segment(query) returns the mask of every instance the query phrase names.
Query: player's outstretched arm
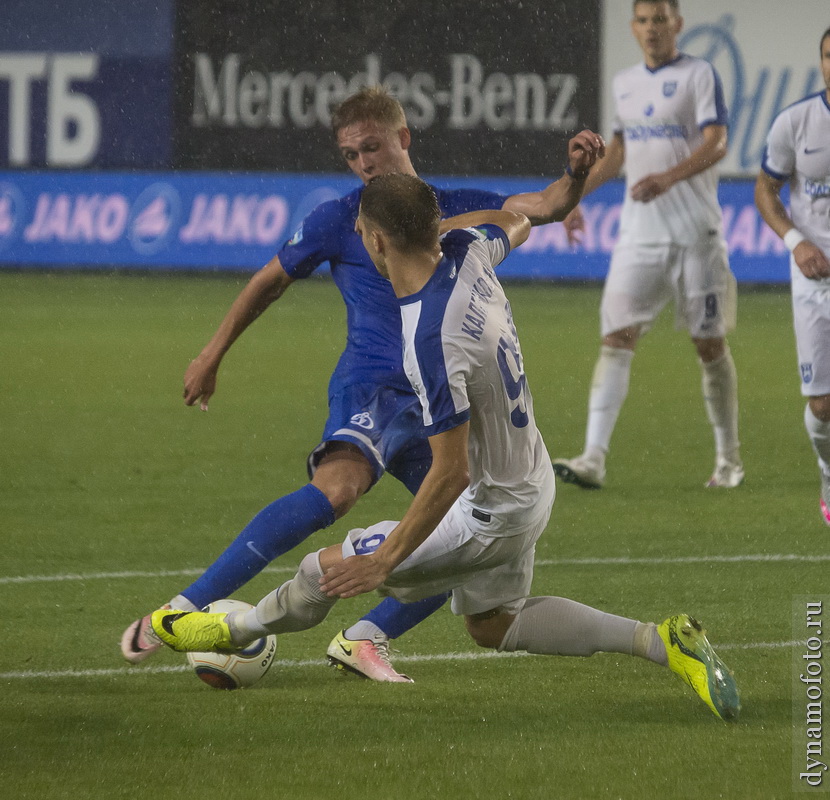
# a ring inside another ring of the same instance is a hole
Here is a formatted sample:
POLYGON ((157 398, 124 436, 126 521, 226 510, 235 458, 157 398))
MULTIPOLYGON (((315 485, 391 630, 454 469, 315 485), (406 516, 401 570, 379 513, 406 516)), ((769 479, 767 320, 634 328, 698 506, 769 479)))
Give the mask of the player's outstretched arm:
POLYGON ((702 129, 703 143, 687 157, 665 172, 647 175, 631 187, 630 194, 635 201, 648 202, 661 195, 677 183, 686 180, 716 164, 725 157, 727 150, 727 129, 726 125, 711 124, 702 129))
POLYGON ((352 556, 330 568, 320 580, 322 589, 328 596, 348 598, 374 590, 383 583, 391 572, 422 544, 435 529, 454 503, 469 484, 468 451, 469 421, 429 438, 433 459, 431 467, 405 515, 383 543, 372 554, 352 556))
MULTIPOLYGON (((762 170, 757 177, 755 188, 755 203, 763 219, 780 238, 784 239, 790 231, 797 230, 779 195, 785 181, 776 179, 762 170)), ((801 271, 808 279, 818 279, 830 277, 830 262, 824 252, 808 239, 802 238, 792 249, 794 260, 801 271)))
POLYGON ((490 209, 470 212, 445 219, 441 221, 438 233, 442 234, 454 229, 472 228, 488 224, 496 225, 504 231, 510 243, 511 250, 525 242, 529 235, 531 224, 528 218, 523 214, 510 211, 490 209))
MULTIPOLYGON (((625 154, 624 141, 621 135, 616 134, 606 146, 605 156, 592 167, 584 183, 582 195, 584 197, 606 182, 616 177, 622 168, 625 154)), ((567 235, 569 244, 573 246, 579 242, 584 228, 584 218, 580 207, 578 204, 565 218, 563 222, 567 235)))
POLYGON ((222 358, 236 340, 269 306, 281 296, 293 280, 284 270, 278 257, 274 256, 268 263, 254 275, 235 300, 217 330, 199 355, 190 364, 185 373, 183 397, 186 405, 190 406, 200 401, 200 409, 207 412, 209 399, 215 392, 217 372, 222 358))
POLYGON ((568 173, 541 191, 517 194, 507 198, 502 209, 524 214, 529 218, 533 226, 564 220, 570 211, 576 207, 583 194, 589 173, 597 162, 606 156, 606 145, 601 136, 589 130, 584 130, 568 141, 568 173))

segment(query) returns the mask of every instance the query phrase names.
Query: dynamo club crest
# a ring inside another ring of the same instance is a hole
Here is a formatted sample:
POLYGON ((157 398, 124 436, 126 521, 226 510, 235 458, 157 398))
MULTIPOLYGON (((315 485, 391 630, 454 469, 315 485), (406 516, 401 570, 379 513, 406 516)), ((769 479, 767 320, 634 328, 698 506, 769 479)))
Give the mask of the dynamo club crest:
POLYGON ((678 81, 666 81, 663 85, 663 95, 668 98, 673 96, 676 92, 678 84, 678 81))
POLYGON ((804 384, 808 384, 812 382, 813 376, 813 364, 810 362, 805 362, 800 365, 802 380, 804 384))

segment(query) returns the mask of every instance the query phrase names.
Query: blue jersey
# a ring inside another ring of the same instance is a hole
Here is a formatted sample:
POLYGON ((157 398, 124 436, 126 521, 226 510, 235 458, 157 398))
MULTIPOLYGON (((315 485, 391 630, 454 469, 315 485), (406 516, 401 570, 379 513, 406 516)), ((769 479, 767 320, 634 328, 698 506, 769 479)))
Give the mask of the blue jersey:
MULTIPOLYGON (((296 279, 308 277, 322 262, 329 261, 333 278, 344 299, 347 309, 347 342, 330 382, 329 395, 355 383, 370 383, 412 391, 403 369, 400 309, 390 283, 378 273, 354 228, 363 191, 361 187, 341 198, 321 204, 306 217, 299 229, 278 253, 281 264, 289 276, 296 279)), ((471 211, 502 208, 507 196, 492 192, 477 190, 435 190, 442 216, 448 217, 471 211)))

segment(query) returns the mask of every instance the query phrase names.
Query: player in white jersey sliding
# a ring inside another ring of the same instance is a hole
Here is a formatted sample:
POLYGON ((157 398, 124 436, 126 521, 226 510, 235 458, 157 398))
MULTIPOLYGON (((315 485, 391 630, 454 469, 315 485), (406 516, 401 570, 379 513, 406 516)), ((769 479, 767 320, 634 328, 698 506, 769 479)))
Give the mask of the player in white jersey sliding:
MULTIPOLYGON (((269 263, 254 275, 231 306, 214 334, 184 374, 184 402, 207 410, 224 356, 242 333, 295 283, 309 277, 326 262, 347 307, 345 347, 328 384, 328 416, 320 441, 308 458, 309 482, 263 507, 198 578, 168 601, 170 608, 196 611, 235 592, 274 560, 348 512, 387 471, 415 494, 428 469, 431 455, 421 420, 419 403, 403 370, 399 306, 390 285, 375 269, 354 228, 363 186, 374 176, 392 172, 416 173, 409 153, 412 139, 402 104, 378 86, 361 89, 342 102, 332 113, 332 127, 340 153, 362 185, 343 197, 317 205, 269 263)), ((447 594, 404 605, 389 597, 334 637, 326 653, 331 663, 372 680, 410 682, 410 678, 394 671, 388 662, 388 643, 414 627, 446 602, 447 594)), ((568 141, 568 173, 541 190, 509 196, 479 189, 435 189, 443 215, 449 217, 473 210, 503 208, 528 215, 534 225, 563 219, 581 198, 585 151, 604 154, 604 140, 586 129, 568 141)), ((160 650, 147 614, 133 621, 122 634, 121 650, 128 663, 140 664, 160 650)), ((287 370, 291 361, 289 348, 283 347, 281 362, 287 370)))
POLYGON ((403 519, 350 531, 344 543, 305 556, 295 577, 267 596, 250 612, 222 614, 160 610, 152 614, 152 629, 168 646, 184 651, 233 650, 269 632, 284 633, 309 628, 321 622, 339 597, 351 597, 377 589, 407 603, 452 589, 452 612, 464 616, 468 631, 480 646, 508 651, 587 656, 600 651, 633 654, 673 668, 721 719, 736 719, 741 706, 734 678, 713 651, 699 623, 685 615, 672 616, 658 626, 618 617, 561 597, 529 597, 536 541, 547 526, 555 494, 555 476, 534 416, 519 343, 509 304, 493 270, 512 248, 526 240, 531 225, 525 216, 501 210, 468 213, 444 222, 445 235, 439 239, 440 209, 433 189, 413 175, 389 174, 369 181, 362 196, 356 227, 377 270, 390 281, 401 308, 405 371, 420 400, 433 462, 403 519))
MULTIPOLYGON (((717 191, 716 163, 726 154, 727 116, 720 80, 710 63, 678 52, 677 38, 682 26, 677 0, 637 0, 633 6, 632 31, 644 54, 644 62, 616 74, 613 85, 616 114, 614 134, 605 156, 591 171, 586 182, 585 195, 626 169, 626 192, 621 215, 619 239, 613 253, 601 303, 601 350, 593 375, 584 453, 573 459, 555 459, 553 467, 562 480, 587 488, 601 488, 606 478, 606 457, 617 418, 627 395, 631 365, 637 343, 670 299, 675 301, 677 326, 688 329, 700 360, 705 406, 715 434, 716 465, 707 487, 734 488, 745 478, 739 450, 736 370, 725 336, 735 323, 735 281, 729 267, 717 191)), ((566 219, 566 226, 577 230, 582 224, 579 210, 566 219)))
POLYGON ((792 300, 802 394, 808 398, 804 412, 805 427, 818 459, 821 480, 820 509, 824 521, 830 526, 830 27, 820 38, 820 63, 826 89, 807 97, 782 111, 773 122, 755 189, 755 202, 764 220, 784 241, 791 253, 792 300), (790 188, 790 214, 781 201, 780 192, 786 182, 790 188))

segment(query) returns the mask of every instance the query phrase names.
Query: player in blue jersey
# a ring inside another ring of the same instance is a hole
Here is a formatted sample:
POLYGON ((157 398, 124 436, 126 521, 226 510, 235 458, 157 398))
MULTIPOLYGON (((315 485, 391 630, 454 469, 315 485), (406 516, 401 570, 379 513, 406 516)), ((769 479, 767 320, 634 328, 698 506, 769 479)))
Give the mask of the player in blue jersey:
MULTIPOLYGON (((305 278, 326 261, 347 306, 347 344, 329 384, 329 417, 319 444, 308 460, 309 483, 263 508, 201 577, 168 602, 173 609, 197 610, 216 599, 229 596, 273 560, 348 512, 387 470, 415 493, 429 468, 431 457, 416 398, 403 371, 399 310, 389 282, 379 276, 354 229, 363 187, 341 198, 316 207, 276 256, 251 279, 232 305, 213 337, 185 372, 184 403, 206 409, 215 390, 219 362, 240 334, 297 279, 305 278)), ((396 172, 415 175, 409 152, 411 137, 401 104, 378 87, 360 91, 342 103, 333 116, 332 125, 338 148, 352 171, 365 184, 374 176, 396 172)), ((480 209, 506 209, 526 214, 535 225, 563 219, 579 200, 586 171, 604 151, 604 141, 593 132, 583 131, 568 142, 567 174, 541 191, 510 196, 475 190, 436 190, 443 217, 480 209)), ((405 606, 390 598, 333 640, 328 652, 332 662, 375 680, 406 681, 388 663, 387 644, 437 609, 448 597, 444 594, 405 606)), ((122 653, 130 663, 139 663, 159 649, 146 616, 130 624, 122 638, 122 653)))
POLYGON ((830 526, 830 28, 820 38, 820 62, 826 89, 805 98, 782 111, 772 124, 755 190, 756 205, 765 221, 783 240, 791 252, 792 303, 802 395, 807 398, 804 411, 804 425, 818 460, 821 485, 819 504, 822 519, 830 526), (780 192, 786 182, 790 188, 790 212, 782 203, 780 192))
POLYGON ((440 211, 432 188, 413 175, 393 174, 372 179, 363 193, 358 224, 365 247, 381 274, 389 277, 401 310, 405 372, 418 397, 433 457, 431 466, 403 519, 350 531, 343 545, 333 545, 305 557, 296 576, 268 595, 251 612, 216 614, 158 611, 151 616, 154 633, 175 650, 227 650, 242 647, 263 635, 304 630, 321 622, 339 597, 352 597, 375 589, 409 603, 451 589, 453 614, 463 615, 471 637, 482 647, 555 655, 587 656, 600 651, 633 654, 671 668, 689 683, 719 718, 736 719, 740 706, 735 680, 713 651, 700 625, 686 615, 672 616, 659 626, 613 615, 561 597, 529 597, 536 542, 548 523, 555 495, 554 472, 536 421, 511 307, 493 269, 528 236, 530 225, 525 216, 500 210, 471 213, 446 221, 447 233, 439 239, 440 211))
POLYGON ((631 368, 637 344, 669 301, 675 300, 677 328, 687 328, 700 362, 704 402, 715 440, 715 468, 705 486, 712 488, 735 488, 745 480, 738 434, 737 374, 726 336, 736 323, 736 282, 730 270, 717 191, 716 163, 726 155, 727 117, 720 80, 711 64, 678 51, 677 39, 683 24, 677 0, 634 0, 631 27, 645 61, 615 74, 613 85, 615 108, 614 134, 605 159, 592 169, 585 186, 586 195, 616 175, 625 164, 626 191, 621 213, 619 239, 614 248, 601 300, 601 347, 590 389, 584 451, 574 458, 557 458, 553 466, 561 479, 592 490, 604 486, 606 461, 614 428, 628 392, 631 368))

